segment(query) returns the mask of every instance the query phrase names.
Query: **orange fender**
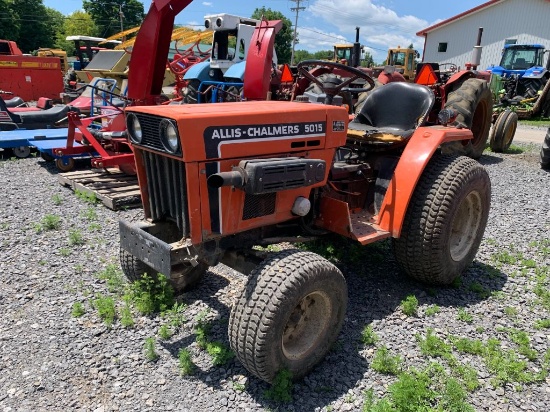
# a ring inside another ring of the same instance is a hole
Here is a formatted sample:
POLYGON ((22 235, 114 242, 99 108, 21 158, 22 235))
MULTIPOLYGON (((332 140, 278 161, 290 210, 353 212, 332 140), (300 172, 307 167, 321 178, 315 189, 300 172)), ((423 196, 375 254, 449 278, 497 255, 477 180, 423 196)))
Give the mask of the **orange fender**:
POLYGON ((399 237, 408 206, 416 186, 426 166, 439 146, 446 142, 472 139, 472 132, 468 129, 461 129, 439 126, 419 127, 410 139, 397 165, 381 206, 380 213, 375 217, 377 226, 384 231, 390 232, 392 237, 399 237))

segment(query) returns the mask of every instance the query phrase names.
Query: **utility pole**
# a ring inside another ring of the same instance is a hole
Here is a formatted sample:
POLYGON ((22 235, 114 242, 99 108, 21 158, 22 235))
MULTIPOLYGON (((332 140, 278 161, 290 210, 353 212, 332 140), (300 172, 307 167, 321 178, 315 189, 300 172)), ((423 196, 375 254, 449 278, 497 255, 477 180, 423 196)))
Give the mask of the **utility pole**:
POLYGON ((299 12, 305 10, 305 7, 300 7, 300 2, 304 0, 290 0, 296 3, 296 7, 292 8, 291 7, 291 11, 295 11, 296 12, 295 17, 295 22, 293 39, 292 46, 291 61, 291 65, 295 64, 294 63, 294 59, 295 47, 297 31, 298 19, 299 12))
POLYGON ((119 7, 120 26, 120 31, 122 32, 124 31, 123 26, 123 19, 124 15, 122 9, 122 4, 120 4, 119 7))

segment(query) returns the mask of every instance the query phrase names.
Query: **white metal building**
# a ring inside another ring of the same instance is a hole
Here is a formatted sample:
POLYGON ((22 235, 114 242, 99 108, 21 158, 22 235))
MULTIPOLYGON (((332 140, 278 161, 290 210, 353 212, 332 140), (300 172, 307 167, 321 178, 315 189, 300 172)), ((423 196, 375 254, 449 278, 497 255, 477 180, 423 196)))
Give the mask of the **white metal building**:
POLYGON ((500 60, 503 47, 505 43, 527 44, 543 44, 546 49, 550 49, 550 0, 492 0, 418 32, 417 35, 425 37, 423 57, 423 62, 453 63, 464 69, 466 63, 472 62, 472 51, 477 41, 479 28, 483 27, 481 61, 478 69, 484 69, 492 64, 497 65, 500 60))

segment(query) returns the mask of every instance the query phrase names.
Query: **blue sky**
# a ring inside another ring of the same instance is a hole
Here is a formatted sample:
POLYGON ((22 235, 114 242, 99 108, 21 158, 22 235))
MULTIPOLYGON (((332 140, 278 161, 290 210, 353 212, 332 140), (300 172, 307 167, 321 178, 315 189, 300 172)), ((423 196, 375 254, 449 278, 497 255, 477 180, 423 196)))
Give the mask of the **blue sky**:
MULTIPOLYGON (((469 0, 436 2, 429 0, 310 0, 300 2, 300 7, 307 8, 299 13, 298 23, 299 43, 295 48, 311 51, 331 49, 334 43, 355 41, 355 27, 360 26, 360 41, 371 53, 376 61, 384 60, 387 48, 401 46, 406 47, 412 43, 421 53, 423 46, 423 39, 415 35, 419 30, 475 7, 485 2, 484 0, 469 0)), ((202 27, 204 16, 208 14, 227 13, 250 17, 255 9, 263 6, 281 12, 294 23, 296 14, 290 10, 298 3, 290 0, 255 1, 245 0, 232 2, 217 0, 194 1, 176 17, 176 23, 202 27)), ((67 15, 82 8, 82 0, 43 0, 44 4, 67 15)), ((150 1, 143 0, 145 12, 149 10, 150 1)))

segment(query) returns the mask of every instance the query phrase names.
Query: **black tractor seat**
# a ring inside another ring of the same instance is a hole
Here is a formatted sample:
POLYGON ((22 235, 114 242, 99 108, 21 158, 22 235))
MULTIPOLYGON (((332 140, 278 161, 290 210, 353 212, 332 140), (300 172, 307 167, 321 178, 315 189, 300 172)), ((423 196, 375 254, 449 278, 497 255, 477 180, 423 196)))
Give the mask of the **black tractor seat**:
POLYGON ((392 82, 373 90, 367 97, 361 111, 348 126, 348 137, 361 140, 385 142, 389 143, 400 142, 410 138, 416 129, 424 123, 435 101, 435 96, 430 88, 418 84, 403 82, 392 82))
POLYGON ((74 111, 80 113, 79 109, 73 107, 68 105, 63 105, 61 106, 55 106, 49 109, 25 112, 19 112, 14 115, 15 118, 19 118, 21 124, 20 127, 28 129, 45 128, 53 127, 55 123, 66 118, 69 111, 74 111))
POLYGON ((25 105, 25 103, 23 99, 19 97, 13 97, 13 98, 5 100, 4 101, 6 105, 6 107, 12 108, 20 106, 25 105))

